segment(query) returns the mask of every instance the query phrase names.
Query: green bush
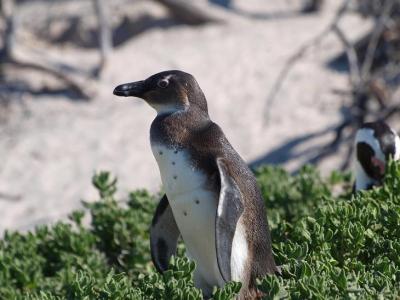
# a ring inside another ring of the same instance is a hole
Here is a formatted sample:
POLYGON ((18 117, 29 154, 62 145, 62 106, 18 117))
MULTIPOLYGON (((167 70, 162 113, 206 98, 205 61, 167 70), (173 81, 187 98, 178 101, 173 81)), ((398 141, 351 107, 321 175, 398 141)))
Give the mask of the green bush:
MULTIPOLYGON (((265 299, 378 299, 395 299, 400 297, 400 165, 391 162, 385 185, 381 188, 351 196, 350 175, 337 173, 324 180, 313 167, 306 167, 295 176, 290 175, 281 169, 272 167, 262 167, 255 172, 267 206, 275 258, 282 270, 282 276, 268 276, 259 279, 259 287, 265 294, 265 299)), ((31 233, 6 232, 0 243, 0 299, 202 299, 201 291, 193 286, 193 271, 196 265, 183 257, 184 247, 180 244, 178 257, 172 259, 170 270, 161 275, 156 272, 151 262, 149 247, 149 229, 157 198, 145 191, 132 192, 126 201, 115 200, 116 182, 108 173, 103 172, 94 176, 93 183, 100 195, 99 201, 84 203, 85 211, 72 212, 69 222, 60 222, 52 226, 39 226, 31 233), (89 216, 91 226, 82 225, 89 216)), ((216 289, 213 298, 221 300, 234 298, 240 288, 239 283, 230 283, 223 289, 216 289)))

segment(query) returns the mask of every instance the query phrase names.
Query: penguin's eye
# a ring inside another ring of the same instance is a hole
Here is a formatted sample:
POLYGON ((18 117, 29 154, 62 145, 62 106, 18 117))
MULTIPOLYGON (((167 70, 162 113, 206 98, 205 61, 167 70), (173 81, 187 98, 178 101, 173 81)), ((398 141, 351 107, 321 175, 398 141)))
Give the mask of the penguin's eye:
POLYGON ((165 88, 169 85, 169 81, 167 79, 163 79, 161 80, 156 84, 161 88, 165 88))

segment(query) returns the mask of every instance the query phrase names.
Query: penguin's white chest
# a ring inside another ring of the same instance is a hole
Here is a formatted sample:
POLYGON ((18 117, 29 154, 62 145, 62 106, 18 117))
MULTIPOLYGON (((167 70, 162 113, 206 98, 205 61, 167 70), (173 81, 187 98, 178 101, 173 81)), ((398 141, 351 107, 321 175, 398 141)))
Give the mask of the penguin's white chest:
POLYGON ((187 151, 180 149, 171 149, 162 145, 152 144, 152 150, 159 167, 163 185, 174 215, 175 220, 181 233, 189 255, 191 259, 195 260, 197 264, 197 270, 201 276, 209 285, 222 286, 224 282, 220 274, 217 262, 215 242, 215 220, 219 194, 207 188, 207 178, 205 174, 194 166, 187 151))

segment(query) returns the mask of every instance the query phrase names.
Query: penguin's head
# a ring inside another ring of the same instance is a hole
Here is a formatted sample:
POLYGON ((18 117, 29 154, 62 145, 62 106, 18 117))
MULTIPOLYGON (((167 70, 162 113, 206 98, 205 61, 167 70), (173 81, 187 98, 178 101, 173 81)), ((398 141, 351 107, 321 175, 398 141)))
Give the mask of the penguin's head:
POLYGON ((400 139, 396 132, 385 123, 381 121, 376 122, 366 123, 357 131, 355 142, 356 152, 356 190, 367 189, 373 186, 381 184, 385 174, 386 165, 390 157, 397 161, 400 157, 400 139))
POLYGON ((158 114, 170 113, 187 110, 190 106, 195 106, 207 112, 207 104, 203 93, 194 77, 190 74, 176 70, 169 71, 166 71, 155 74, 144 80, 119 85, 114 90, 113 94, 119 96, 129 97, 129 96, 141 98, 143 99, 158 112, 158 114))

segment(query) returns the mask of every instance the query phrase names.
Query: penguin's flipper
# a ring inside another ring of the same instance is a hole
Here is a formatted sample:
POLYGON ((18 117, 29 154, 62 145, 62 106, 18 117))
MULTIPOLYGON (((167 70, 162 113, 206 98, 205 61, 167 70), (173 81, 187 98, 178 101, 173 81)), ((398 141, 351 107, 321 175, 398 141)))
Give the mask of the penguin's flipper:
POLYGON ((222 158, 218 158, 217 162, 220 178, 220 185, 221 185, 216 218, 216 248, 218 265, 222 276, 225 281, 231 281, 231 262, 232 244, 236 229, 236 226, 241 215, 244 209, 244 207, 240 190, 238 186, 230 174, 225 162, 222 158))
POLYGON ((177 244, 180 233, 175 221, 173 214, 166 195, 164 195, 158 204, 152 223, 150 231, 150 244, 152 260, 157 270, 161 273, 168 269, 169 260, 176 252, 177 244))

